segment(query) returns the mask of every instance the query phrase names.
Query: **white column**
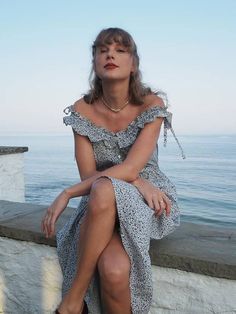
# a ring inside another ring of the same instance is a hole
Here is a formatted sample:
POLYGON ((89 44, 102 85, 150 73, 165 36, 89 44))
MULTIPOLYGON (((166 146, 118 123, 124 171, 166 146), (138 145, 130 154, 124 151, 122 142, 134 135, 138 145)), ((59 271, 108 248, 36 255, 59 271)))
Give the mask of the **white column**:
POLYGON ((13 153, 14 149, 12 147, 10 151, 7 147, 1 147, 0 150, 0 199, 5 200, 19 202, 25 202, 25 194, 24 171, 24 152, 27 149, 22 149, 22 152, 16 152, 20 149, 15 149, 16 153, 13 153), (4 148, 6 149, 4 153, 4 148))

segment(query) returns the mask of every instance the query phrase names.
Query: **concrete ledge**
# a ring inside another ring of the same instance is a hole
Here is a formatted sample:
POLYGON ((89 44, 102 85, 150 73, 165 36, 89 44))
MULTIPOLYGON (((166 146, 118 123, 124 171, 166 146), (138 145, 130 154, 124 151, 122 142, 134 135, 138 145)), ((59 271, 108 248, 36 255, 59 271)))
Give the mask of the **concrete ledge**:
MULTIPOLYGON (((172 234, 161 240, 151 240, 150 253, 152 265, 175 269, 221 278, 236 280, 236 252, 235 248, 236 240, 236 231, 231 229, 215 228, 207 226, 182 222, 181 226, 172 234)), ((11 202, 2 200, 0 203, 0 236, 6 237, 18 240, 29 241, 54 247, 56 246, 56 241, 55 237, 48 240, 40 230, 40 226, 41 220, 47 208, 46 206, 23 203, 11 202)), ((68 207, 62 214, 57 221, 56 230, 59 230, 69 218, 74 209, 68 207)))
POLYGON ((5 155, 19 153, 24 153, 24 152, 28 151, 28 147, 24 147, 10 146, 0 146, 0 155, 5 155))

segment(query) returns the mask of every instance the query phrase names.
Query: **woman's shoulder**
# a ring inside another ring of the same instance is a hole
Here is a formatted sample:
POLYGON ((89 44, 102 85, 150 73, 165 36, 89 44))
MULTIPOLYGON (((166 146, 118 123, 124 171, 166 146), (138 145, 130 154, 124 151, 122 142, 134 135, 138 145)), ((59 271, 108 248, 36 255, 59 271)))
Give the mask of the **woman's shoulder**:
POLYGON ((73 107, 74 111, 81 113, 81 114, 86 113, 87 113, 87 112, 90 108, 92 106, 85 102, 85 101, 83 97, 81 97, 81 98, 74 102, 73 107))
POLYGON ((147 109, 153 107, 160 106, 158 107, 164 108, 165 106, 163 99, 157 95, 153 93, 151 94, 147 94, 149 95, 144 96, 144 104, 146 108, 147 109))

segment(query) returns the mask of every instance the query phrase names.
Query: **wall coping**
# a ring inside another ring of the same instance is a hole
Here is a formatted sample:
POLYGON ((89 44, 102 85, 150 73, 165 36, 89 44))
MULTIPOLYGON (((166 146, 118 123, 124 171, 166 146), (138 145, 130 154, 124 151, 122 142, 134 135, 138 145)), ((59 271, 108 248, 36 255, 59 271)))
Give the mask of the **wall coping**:
MULTIPOLYGON (((177 269, 206 275, 214 277, 236 280, 236 231, 230 228, 212 227, 208 225, 201 225, 193 223, 181 222, 180 226, 175 232, 160 240, 151 240, 150 249, 150 254, 152 265, 177 269)), ((42 218, 48 206, 28 203, 23 203, 0 200, 0 236, 6 237, 18 240, 29 241, 56 247, 56 240, 55 236, 48 240, 40 230, 40 225, 42 218)), ((58 220, 56 224, 56 231, 62 228, 73 212, 75 208, 67 207, 58 220)))
POLYGON ((28 147, 18 146, 0 146, 0 155, 5 155, 19 153, 23 153, 28 151, 28 147))

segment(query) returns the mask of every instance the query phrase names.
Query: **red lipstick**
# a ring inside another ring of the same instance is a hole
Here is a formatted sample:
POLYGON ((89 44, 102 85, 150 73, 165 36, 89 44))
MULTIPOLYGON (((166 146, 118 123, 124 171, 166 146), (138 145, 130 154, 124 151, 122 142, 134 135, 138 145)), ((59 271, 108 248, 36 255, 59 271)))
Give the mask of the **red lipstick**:
POLYGON ((103 67, 106 68, 113 68, 118 67, 116 64, 112 63, 108 63, 103 67))

